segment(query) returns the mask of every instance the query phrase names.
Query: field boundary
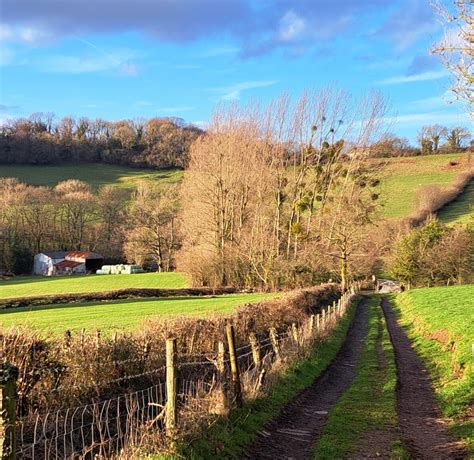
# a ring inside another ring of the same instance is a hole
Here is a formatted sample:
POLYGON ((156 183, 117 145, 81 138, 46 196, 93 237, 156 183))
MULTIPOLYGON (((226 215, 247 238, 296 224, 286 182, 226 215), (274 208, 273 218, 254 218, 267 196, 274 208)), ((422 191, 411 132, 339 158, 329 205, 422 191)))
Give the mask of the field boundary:
POLYGON ((128 288, 108 291, 88 293, 68 294, 59 294, 40 296, 34 296, 10 298, 0 300, 0 310, 24 307, 29 307, 60 304, 73 304, 97 301, 107 301, 140 298, 157 297, 179 297, 202 296, 208 296, 254 292, 251 290, 239 290, 235 288, 220 288, 216 289, 210 288, 154 289, 156 288, 128 288))

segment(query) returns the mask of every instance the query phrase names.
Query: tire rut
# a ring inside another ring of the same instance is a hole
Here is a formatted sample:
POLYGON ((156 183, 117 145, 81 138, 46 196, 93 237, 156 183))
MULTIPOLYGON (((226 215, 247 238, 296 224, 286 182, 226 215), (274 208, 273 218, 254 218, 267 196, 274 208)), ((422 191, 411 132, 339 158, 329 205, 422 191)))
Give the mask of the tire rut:
POLYGON ((363 298, 358 305, 354 319, 349 329, 345 340, 335 359, 315 382, 297 396, 285 407, 277 418, 268 425, 259 435, 257 439, 247 450, 242 459, 291 459, 300 460, 312 458, 312 448, 327 419, 329 410, 333 407, 355 378, 357 367, 367 330, 367 310, 368 298, 363 298))
POLYGON ((411 457, 415 459, 437 460, 452 459, 464 459, 469 457, 461 445, 453 438, 446 423, 442 418, 427 370, 413 348, 405 331, 398 323, 394 312, 388 300, 384 297, 382 304, 391 341, 394 349, 397 369, 397 409, 402 439, 411 457))

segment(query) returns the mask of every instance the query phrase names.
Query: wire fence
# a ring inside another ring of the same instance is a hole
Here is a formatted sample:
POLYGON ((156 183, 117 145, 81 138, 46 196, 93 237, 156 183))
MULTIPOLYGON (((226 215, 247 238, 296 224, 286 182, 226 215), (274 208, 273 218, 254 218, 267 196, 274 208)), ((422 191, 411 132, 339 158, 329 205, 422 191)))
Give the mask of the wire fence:
MULTIPOLYGON (((94 395, 88 404, 81 404, 54 411, 42 411, 40 406, 34 411, 16 418, 0 417, 0 432, 3 425, 8 435, 8 424, 13 424, 11 447, 18 459, 81 459, 132 458, 138 446, 163 447, 178 432, 183 436, 196 433, 197 427, 202 426, 202 419, 210 420, 214 414, 224 415, 242 396, 244 400, 251 399, 267 389, 268 375, 283 362, 293 362, 308 352, 314 342, 324 340, 338 323, 358 292, 358 288, 354 287, 335 304, 324 309, 317 315, 311 315, 305 322, 283 327, 278 333, 273 327, 265 337, 252 338, 245 344, 232 350, 230 341, 225 348, 222 341, 216 353, 190 354, 175 355, 173 366, 168 362, 164 365, 119 377, 106 382, 108 387, 132 380, 143 382, 143 388, 118 394, 102 400, 94 395), (169 415, 172 410, 177 421, 172 431, 167 430, 170 420, 169 415)), ((70 393, 93 389, 93 383, 79 383, 71 386, 59 386, 53 391, 70 393)), ((14 414, 21 413, 17 407, 14 414)), ((119 360, 123 365, 128 360, 119 360)))

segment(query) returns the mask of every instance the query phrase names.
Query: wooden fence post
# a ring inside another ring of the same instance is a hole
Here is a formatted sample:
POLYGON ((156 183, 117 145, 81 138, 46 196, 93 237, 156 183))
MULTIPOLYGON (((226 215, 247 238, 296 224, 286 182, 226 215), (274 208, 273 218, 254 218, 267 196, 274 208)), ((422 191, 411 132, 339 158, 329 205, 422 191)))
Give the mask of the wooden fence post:
POLYGON ((314 314, 311 314, 309 322, 309 332, 311 337, 312 337, 314 332, 315 316, 314 314))
POLYGON ((254 332, 249 333, 249 340, 251 347, 253 359, 255 367, 259 368, 261 365, 261 355, 259 342, 254 332))
POLYGON ((320 325, 321 321, 321 315, 318 313, 316 317, 316 325, 317 331, 319 334, 320 330, 321 324, 320 325))
POLYGON ((242 404, 242 396, 239 371, 238 362, 235 346, 235 334, 233 325, 227 323, 226 328, 226 332, 228 344, 230 362, 231 366, 231 374, 234 392, 235 400, 237 407, 240 407, 242 404))
POLYGON ((214 414, 215 413, 219 415, 224 415, 228 414, 229 409, 228 405, 227 394, 226 382, 225 361, 225 345, 223 341, 219 341, 218 346, 216 362, 217 376, 216 401, 216 406, 212 409, 214 414))
POLYGON ((16 460, 16 402, 16 380, 18 376, 18 369, 14 366, 4 362, 0 367, 0 460, 16 460))
POLYGON ((322 311, 322 326, 325 331, 326 328, 326 309, 323 308, 322 311))
POLYGON ((64 347, 65 349, 69 349, 71 347, 72 335, 70 330, 66 330, 64 334, 64 347))
POLYGON ((166 386, 167 394, 165 418, 165 425, 167 438, 174 440, 177 421, 176 403, 177 395, 177 374, 176 370, 177 340, 175 337, 169 337, 166 342, 166 386))
POLYGON ((81 329, 80 338, 80 343, 81 349, 83 349, 85 344, 85 328, 83 328, 81 329))
POLYGON ((295 343, 299 346, 299 338, 298 329, 296 323, 292 323, 291 330, 293 339, 295 343))
POLYGON ((271 329, 270 327, 269 333, 273 349, 275 356, 279 359, 281 359, 281 355, 278 341, 278 337, 277 333, 276 328, 272 327, 271 329))
POLYGON ((102 330, 98 329, 96 331, 96 346, 97 350, 99 350, 101 342, 101 331, 102 330))

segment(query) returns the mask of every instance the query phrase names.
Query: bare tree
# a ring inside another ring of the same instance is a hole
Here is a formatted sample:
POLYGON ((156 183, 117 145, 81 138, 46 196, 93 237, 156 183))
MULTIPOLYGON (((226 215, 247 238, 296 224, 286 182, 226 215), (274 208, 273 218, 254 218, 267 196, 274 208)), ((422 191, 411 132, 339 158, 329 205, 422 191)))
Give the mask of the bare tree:
POLYGON ((455 127, 448 130, 447 137, 448 146, 454 151, 459 150, 464 147, 464 142, 470 139, 471 136, 469 131, 465 128, 461 127, 455 127))
POLYGON ((474 13, 473 0, 434 0, 434 4, 435 8, 444 22, 445 26, 445 37, 441 42, 433 47, 433 52, 440 55, 445 65, 452 73, 455 79, 452 90, 458 98, 465 100, 471 107, 470 113, 474 117, 474 111, 472 107, 474 103, 474 13))
POLYGON ((426 142, 429 142, 434 153, 438 152, 441 140, 447 135, 447 128, 437 124, 433 125, 427 125, 422 127, 418 136, 419 141, 423 151, 424 143, 426 146, 426 142))

